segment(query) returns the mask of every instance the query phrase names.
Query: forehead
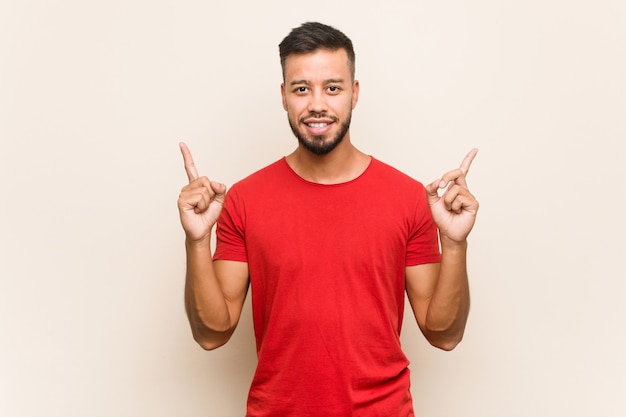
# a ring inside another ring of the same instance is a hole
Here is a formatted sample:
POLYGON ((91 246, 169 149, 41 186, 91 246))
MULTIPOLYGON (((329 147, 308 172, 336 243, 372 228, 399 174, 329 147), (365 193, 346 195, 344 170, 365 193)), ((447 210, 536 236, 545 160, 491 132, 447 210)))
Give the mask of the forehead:
POLYGON ((287 57, 285 64, 285 81, 288 83, 294 79, 310 81, 332 79, 344 79, 349 80, 351 77, 349 60, 346 52, 343 48, 333 51, 325 49, 321 49, 311 53, 299 54, 293 54, 287 57))

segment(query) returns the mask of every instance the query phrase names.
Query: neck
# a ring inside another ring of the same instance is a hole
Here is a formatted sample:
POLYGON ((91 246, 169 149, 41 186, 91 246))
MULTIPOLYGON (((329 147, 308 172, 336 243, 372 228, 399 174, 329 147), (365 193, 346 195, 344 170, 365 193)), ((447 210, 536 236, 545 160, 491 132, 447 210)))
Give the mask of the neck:
POLYGON ((329 153, 325 155, 317 155, 300 146, 292 153, 286 157, 287 163, 299 176, 308 181, 321 184, 336 184, 348 182, 360 176, 367 168, 372 158, 363 153, 351 144, 349 137, 345 137, 343 141, 334 149, 329 153))

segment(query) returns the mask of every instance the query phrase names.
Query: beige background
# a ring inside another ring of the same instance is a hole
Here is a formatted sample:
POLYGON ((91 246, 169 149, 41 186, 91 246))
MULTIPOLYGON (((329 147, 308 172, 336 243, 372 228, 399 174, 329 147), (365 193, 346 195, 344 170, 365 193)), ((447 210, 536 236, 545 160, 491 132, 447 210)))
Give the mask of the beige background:
POLYGON ((0 0, 0 416, 121 416, 241 416, 256 359, 248 304, 240 327, 227 347, 205 353, 191 340, 182 303, 184 264, 183 234, 177 219, 176 198, 186 179, 176 142, 187 140, 203 173, 229 184, 291 151, 296 146, 280 104, 277 45, 293 26, 316 19, 343 29, 355 42, 361 99, 353 118, 353 140, 363 150, 425 182, 458 165, 471 146, 481 148, 469 176, 470 186, 481 202, 480 218, 471 237, 470 266, 473 306, 465 341, 450 354, 428 347, 411 318, 404 323, 403 345, 412 362, 413 391, 417 416, 622 416, 626 414, 625 296, 624 143, 626 132, 626 3, 622 0, 576 1, 557 0, 387 1, 369 5, 361 1, 158 1, 138 0, 86 1, 0 0))

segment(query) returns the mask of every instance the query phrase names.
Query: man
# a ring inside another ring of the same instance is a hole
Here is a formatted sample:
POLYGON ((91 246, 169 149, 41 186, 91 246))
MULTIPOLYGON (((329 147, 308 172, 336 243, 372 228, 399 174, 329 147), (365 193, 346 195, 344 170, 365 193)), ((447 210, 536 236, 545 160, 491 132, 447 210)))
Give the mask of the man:
POLYGON ((465 177, 477 150, 471 151, 459 167, 426 187, 409 177, 358 150, 350 141, 350 116, 358 101, 360 83, 354 79, 354 53, 351 41, 339 30, 317 23, 307 23, 293 30, 279 45, 283 75, 282 101, 298 145, 294 152, 234 185, 226 195, 226 186, 199 175, 187 145, 180 143, 190 184, 184 187, 177 202, 186 236, 187 263, 186 308, 195 340, 205 349, 214 349, 226 343, 237 326, 249 285, 251 289, 258 364, 248 397, 247 416, 403 416, 413 416, 408 361, 399 344, 406 291, 419 327, 431 345, 450 351, 462 339, 470 305, 466 265, 467 237, 474 224, 478 204, 467 188, 465 177), (217 245, 213 257, 210 240, 212 229, 217 222, 217 245))

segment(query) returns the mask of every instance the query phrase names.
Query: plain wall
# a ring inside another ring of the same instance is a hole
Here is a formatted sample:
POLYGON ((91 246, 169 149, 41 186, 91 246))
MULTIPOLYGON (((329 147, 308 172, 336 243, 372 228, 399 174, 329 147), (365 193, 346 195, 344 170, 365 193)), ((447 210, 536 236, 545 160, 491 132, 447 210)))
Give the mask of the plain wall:
POLYGON ((473 305, 465 339, 453 353, 438 351, 426 344, 408 309, 401 341, 411 361, 413 402, 418 416, 519 417, 538 416, 622 416, 626 414, 625 243, 624 141, 626 137, 626 4, 623 0, 575 1, 556 0, 386 1, 368 5, 361 1, 157 1, 1 0, 0 13, 0 415, 20 417, 242 416, 256 360, 249 303, 233 340, 217 351, 205 352, 193 342, 183 309, 184 245, 175 201, 186 179, 177 141, 187 140, 202 173, 229 185, 295 149, 296 142, 288 128, 279 93, 281 79, 277 45, 293 26, 316 19, 344 30, 354 40, 361 94, 352 125, 352 141, 361 149, 426 183, 458 165, 470 147, 480 148, 467 181, 481 203, 479 218, 470 239, 469 264, 473 305))

